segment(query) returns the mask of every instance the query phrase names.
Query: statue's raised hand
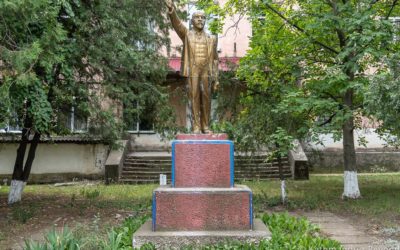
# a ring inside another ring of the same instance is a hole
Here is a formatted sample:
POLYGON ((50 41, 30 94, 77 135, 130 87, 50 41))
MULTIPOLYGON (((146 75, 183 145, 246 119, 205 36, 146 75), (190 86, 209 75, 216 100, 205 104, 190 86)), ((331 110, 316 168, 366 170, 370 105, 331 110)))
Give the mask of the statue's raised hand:
POLYGON ((172 1, 173 0, 165 0, 165 2, 170 12, 174 9, 174 5, 172 1))

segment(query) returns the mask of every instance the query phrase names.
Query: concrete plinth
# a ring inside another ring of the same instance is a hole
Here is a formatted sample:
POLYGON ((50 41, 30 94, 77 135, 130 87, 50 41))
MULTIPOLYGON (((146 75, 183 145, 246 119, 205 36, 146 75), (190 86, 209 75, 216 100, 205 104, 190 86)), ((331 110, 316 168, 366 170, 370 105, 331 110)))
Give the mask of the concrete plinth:
POLYGON ((153 231, 193 231, 230 230, 251 230, 253 223, 252 198, 252 191, 246 186, 242 185, 238 185, 232 188, 182 188, 160 187, 155 190, 153 194, 153 231))
POLYGON ((150 220, 141 226, 133 235, 133 247, 139 247, 146 243, 153 243, 156 247, 156 249, 180 249, 185 246, 189 245, 193 247, 193 249, 197 249, 201 246, 215 244, 226 241, 254 242, 258 242, 264 239, 270 239, 271 233, 262 221, 258 219, 254 219, 254 226, 253 230, 232 231, 180 231, 156 232, 152 231, 152 221, 150 220))
POLYGON ((234 150, 232 141, 224 140, 176 140, 172 142, 172 187, 219 187, 224 188, 233 186, 234 178, 234 150))

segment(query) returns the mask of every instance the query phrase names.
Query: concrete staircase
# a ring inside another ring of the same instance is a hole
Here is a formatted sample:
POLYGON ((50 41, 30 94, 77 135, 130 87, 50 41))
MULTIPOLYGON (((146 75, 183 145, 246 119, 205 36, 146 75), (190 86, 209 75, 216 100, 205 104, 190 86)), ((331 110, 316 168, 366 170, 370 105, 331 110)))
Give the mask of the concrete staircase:
MULTIPOLYGON (((167 152, 159 152, 155 151, 153 152, 138 152, 130 153, 126 155, 119 181, 123 183, 136 184, 159 183, 159 174, 167 174, 167 182, 170 183, 171 179, 171 154, 167 152)), ((278 162, 275 158, 272 162, 265 162, 266 156, 264 155, 253 156, 239 155, 235 155, 235 180, 264 180, 272 178, 279 178, 279 167, 278 162)), ((285 178, 291 178, 292 176, 289 163, 288 158, 282 158, 283 174, 285 178)))
MULTIPOLYGON (((243 155, 239 156, 235 156, 235 179, 240 180, 264 180, 272 178, 280 178, 279 168, 279 164, 277 159, 272 159, 274 160, 266 162, 266 155, 250 156, 246 156, 243 155)), ((282 169, 282 173, 285 178, 291 178, 292 175, 288 158, 281 158, 282 169)))

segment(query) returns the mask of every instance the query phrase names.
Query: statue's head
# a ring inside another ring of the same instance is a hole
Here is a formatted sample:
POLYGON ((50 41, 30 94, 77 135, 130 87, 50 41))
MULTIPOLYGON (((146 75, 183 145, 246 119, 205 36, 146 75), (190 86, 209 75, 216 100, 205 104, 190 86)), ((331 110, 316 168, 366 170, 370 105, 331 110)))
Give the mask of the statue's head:
POLYGON ((193 12, 191 22, 193 26, 194 29, 200 31, 204 29, 205 24, 206 20, 206 16, 204 12, 200 11, 198 11, 194 13, 193 12))

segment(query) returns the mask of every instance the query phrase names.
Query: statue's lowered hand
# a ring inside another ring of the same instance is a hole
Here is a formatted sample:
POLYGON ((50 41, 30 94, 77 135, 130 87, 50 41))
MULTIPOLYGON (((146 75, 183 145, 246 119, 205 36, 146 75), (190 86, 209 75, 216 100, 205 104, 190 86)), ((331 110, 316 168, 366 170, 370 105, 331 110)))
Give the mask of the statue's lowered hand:
POLYGON ((219 91, 220 87, 220 84, 218 80, 214 82, 213 87, 213 91, 215 92, 219 91))

